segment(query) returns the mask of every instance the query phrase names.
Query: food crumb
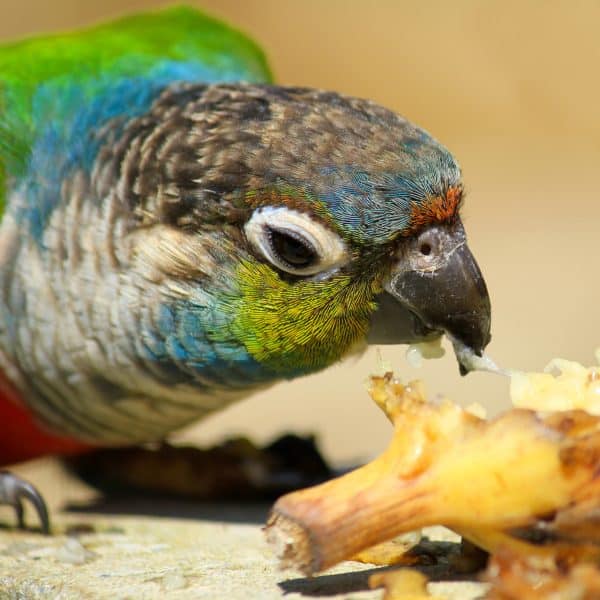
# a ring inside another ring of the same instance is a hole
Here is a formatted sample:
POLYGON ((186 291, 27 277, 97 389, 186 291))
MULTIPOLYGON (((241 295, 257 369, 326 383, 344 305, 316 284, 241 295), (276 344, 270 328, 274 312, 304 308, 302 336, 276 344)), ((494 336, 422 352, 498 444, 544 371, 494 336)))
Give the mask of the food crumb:
POLYGON ((162 579, 163 586, 166 590, 171 591, 181 589, 187 587, 187 580, 184 575, 177 571, 175 571, 165 575, 162 579))
POLYGON ((57 560, 63 563, 79 565, 88 562, 97 556, 95 553, 88 550, 74 537, 70 537, 66 541, 56 552, 56 556, 57 560))

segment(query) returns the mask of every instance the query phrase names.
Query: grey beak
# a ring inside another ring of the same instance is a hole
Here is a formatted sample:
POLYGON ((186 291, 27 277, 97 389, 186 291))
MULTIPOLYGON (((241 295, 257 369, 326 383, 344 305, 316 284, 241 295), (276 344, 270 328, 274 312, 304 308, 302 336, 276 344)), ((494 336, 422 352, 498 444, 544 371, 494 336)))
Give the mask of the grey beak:
MULTIPOLYGON (((427 232, 428 255, 435 252, 436 256, 418 256, 419 250, 423 253, 424 242, 417 239, 406 257, 399 261, 385 286, 386 292, 380 296, 380 307, 373 316, 371 334, 368 339, 372 343, 404 343, 418 341, 445 333, 461 342, 480 356, 490 340, 491 307, 487 288, 480 270, 464 239, 464 232, 461 226, 449 231, 440 229, 427 232)), ((460 365, 462 374, 468 372, 464 365, 460 365)))

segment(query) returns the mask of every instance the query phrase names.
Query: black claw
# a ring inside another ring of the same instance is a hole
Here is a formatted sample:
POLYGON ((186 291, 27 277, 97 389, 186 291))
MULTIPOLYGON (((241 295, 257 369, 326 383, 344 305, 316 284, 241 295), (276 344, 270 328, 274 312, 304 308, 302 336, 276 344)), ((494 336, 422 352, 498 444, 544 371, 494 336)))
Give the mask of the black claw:
POLYGON ((48 511, 44 499, 34 486, 28 482, 6 471, 0 471, 0 504, 5 504, 13 506, 15 510, 19 528, 25 528, 24 513, 22 500, 27 499, 32 503, 37 513, 41 525, 41 529, 44 534, 50 534, 50 527, 48 511))
POLYGON ((25 529, 24 513, 24 509, 23 504, 18 498, 14 505, 15 512, 16 512, 18 527, 21 529, 25 529))

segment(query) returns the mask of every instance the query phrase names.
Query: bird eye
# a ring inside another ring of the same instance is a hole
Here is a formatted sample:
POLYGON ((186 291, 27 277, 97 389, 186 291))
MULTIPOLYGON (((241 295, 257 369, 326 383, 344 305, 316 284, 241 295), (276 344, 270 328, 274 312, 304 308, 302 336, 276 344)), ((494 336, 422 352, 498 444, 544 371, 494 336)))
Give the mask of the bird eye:
POLYGON ((278 256, 283 261, 292 269, 304 269, 316 263, 319 257, 316 251, 308 241, 300 238, 297 234, 293 234, 290 232, 278 231, 274 229, 268 228, 268 236, 272 249, 278 256))
POLYGON ((280 270, 298 276, 306 276, 329 272, 349 259, 346 245, 339 235, 308 214, 281 206, 275 207, 268 206, 257 209, 246 224, 244 230, 247 238, 254 248, 275 267, 280 270))

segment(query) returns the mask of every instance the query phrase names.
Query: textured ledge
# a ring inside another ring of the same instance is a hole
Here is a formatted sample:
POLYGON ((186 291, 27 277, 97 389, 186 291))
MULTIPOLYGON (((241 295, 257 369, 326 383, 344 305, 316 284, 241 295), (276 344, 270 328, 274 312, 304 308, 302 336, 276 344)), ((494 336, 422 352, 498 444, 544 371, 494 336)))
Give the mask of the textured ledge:
MULTIPOLYGON (((366 600, 381 600, 382 590, 368 591, 368 576, 379 569, 356 562, 345 562, 317 577, 305 578, 294 571, 281 571, 275 556, 267 545, 262 529, 269 509, 269 505, 210 505, 143 498, 103 501, 93 500, 93 493, 68 477, 54 462, 42 461, 14 469, 40 486, 47 498, 52 512, 53 536, 45 537, 36 533, 11 530, 5 527, 14 523, 13 515, 5 506, 0 511, 0 567, 0 600, 133 600, 198 599, 223 600, 276 599, 295 600, 315 598, 366 600), (73 506, 71 512, 58 512, 57 507, 65 504, 73 506)), ((482 586, 471 582, 433 583, 430 588, 433 594, 453 600, 469 600, 481 594, 482 586)), ((27 516, 28 523, 36 525, 31 510, 27 516)))

